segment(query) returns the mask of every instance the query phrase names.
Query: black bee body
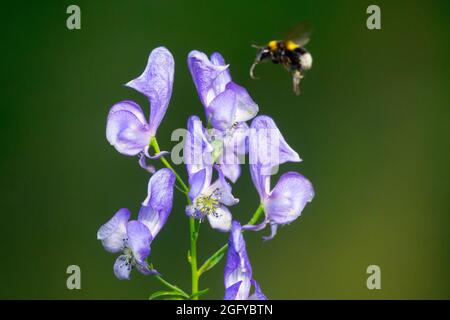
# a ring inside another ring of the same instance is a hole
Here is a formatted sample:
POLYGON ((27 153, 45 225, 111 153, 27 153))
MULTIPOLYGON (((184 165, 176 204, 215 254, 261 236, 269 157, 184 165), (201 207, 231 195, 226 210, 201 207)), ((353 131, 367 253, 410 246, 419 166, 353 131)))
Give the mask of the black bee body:
POLYGON ((268 45, 265 49, 269 52, 270 58, 271 61, 276 64, 281 64, 290 71, 294 71, 296 70, 303 71, 301 60, 302 55, 306 54, 307 52, 305 49, 297 46, 290 45, 290 49, 286 44, 285 41, 276 41, 275 45, 272 44, 272 47, 268 45))
POLYGON ((253 72, 255 66, 261 62, 270 60, 274 63, 283 65, 285 69, 292 73, 293 77, 293 89, 296 94, 300 94, 299 83, 305 70, 309 70, 312 66, 312 55, 303 47, 309 40, 308 34, 302 30, 300 37, 295 40, 271 40, 266 46, 260 47, 255 46, 258 50, 255 60, 250 70, 250 76, 255 79, 253 72))

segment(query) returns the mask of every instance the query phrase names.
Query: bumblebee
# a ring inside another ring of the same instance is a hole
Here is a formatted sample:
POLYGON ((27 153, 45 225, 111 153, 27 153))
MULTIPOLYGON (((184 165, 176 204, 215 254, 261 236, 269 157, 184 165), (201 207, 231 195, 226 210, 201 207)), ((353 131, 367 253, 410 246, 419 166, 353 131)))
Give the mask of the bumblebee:
POLYGON ((308 24, 302 23, 295 28, 286 38, 288 40, 273 40, 264 46, 252 46, 258 49, 255 60, 250 69, 250 75, 252 79, 257 79, 254 75, 254 68, 260 63, 264 61, 271 61, 276 64, 280 64, 288 71, 292 73, 293 81, 293 90, 296 95, 300 95, 300 89, 299 85, 305 71, 311 69, 313 60, 311 54, 303 47, 309 42, 310 28, 308 24))

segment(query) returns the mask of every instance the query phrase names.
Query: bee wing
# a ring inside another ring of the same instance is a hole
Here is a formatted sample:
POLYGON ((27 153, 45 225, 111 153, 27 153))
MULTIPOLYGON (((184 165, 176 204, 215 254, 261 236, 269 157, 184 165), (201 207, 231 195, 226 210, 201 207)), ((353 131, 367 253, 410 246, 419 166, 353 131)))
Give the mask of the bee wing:
POLYGON ((301 47, 305 46, 309 41, 311 32, 311 27, 310 23, 306 22, 301 22, 291 29, 291 31, 286 35, 285 39, 293 42, 297 44, 301 47))

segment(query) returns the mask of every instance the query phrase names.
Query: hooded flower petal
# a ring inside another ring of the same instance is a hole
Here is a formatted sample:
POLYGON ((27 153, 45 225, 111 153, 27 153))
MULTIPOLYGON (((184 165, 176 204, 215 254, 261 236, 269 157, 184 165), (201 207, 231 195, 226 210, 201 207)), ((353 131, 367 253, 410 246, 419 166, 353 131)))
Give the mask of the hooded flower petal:
POLYGON ((300 216, 302 211, 308 202, 311 202, 314 196, 314 192, 313 187, 309 180, 304 177, 300 174, 295 172, 289 172, 282 175, 267 199, 264 204, 265 211, 269 220, 274 223, 279 224, 286 224, 292 222, 300 216))
POLYGON ((279 165, 288 161, 297 162, 302 161, 298 155, 286 142, 274 122, 270 117, 261 115, 255 118, 252 122, 249 135, 249 159, 251 176, 254 184, 260 196, 262 201, 267 197, 270 187, 270 175, 274 174, 273 169, 279 165))
POLYGON ((150 244, 152 240, 152 236, 148 228, 144 224, 139 221, 129 221, 126 227, 128 238, 128 245, 131 250, 133 254, 134 259, 140 264, 144 263, 146 259, 150 253, 150 244))
POLYGON ((196 116, 191 116, 188 121, 187 126, 188 133, 185 141, 185 145, 183 150, 184 158, 189 177, 203 169, 206 169, 208 176, 212 174, 212 170, 211 166, 212 162, 211 155, 213 148, 208 141, 201 120, 196 116))
POLYGON ((110 114, 120 111, 126 111, 130 112, 143 124, 147 124, 147 121, 142 109, 139 105, 134 102, 129 100, 125 100, 125 101, 120 102, 111 107, 110 112, 110 114))
POLYGON ((108 142, 116 148, 116 150, 125 155, 136 155, 143 151, 150 141, 151 134, 141 109, 137 104, 131 101, 122 101, 112 107, 108 115, 106 133, 108 142))
POLYGON ((248 121, 258 113, 258 106, 251 98, 246 90, 232 81, 228 68, 222 56, 218 53, 213 53, 210 61, 204 53, 196 51, 192 51, 188 57, 188 62, 192 76, 201 100, 205 108, 208 120, 211 120, 211 124, 215 128, 223 130, 230 127, 236 122, 248 121))
POLYGON ((262 174, 271 174, 272 168, 289 161, 292 162, 300 162, 301 160, 297 152, 296 152, 289 146, 280 132, 272 118, 262 115, 257 117, 252 121, 249 139, 250 165, 261 164, 263 170, 262 174))
POLYGON ((252 269, 247 254, 244 240, 239 222, 233 220, 230 236, 228 252, 224 275, 224 281, 226 290, 240 282, 239 288, 235 296, 235 300, 246 300, 250 294, 252 275, 252 269))
POLYGON ((217 129, 224 130, 231 127, 234 123, 237 110, 237 100, 236 93, 231 90, 226 90, 219 94, 213 99, 208 107, 208 111, 210 115, 211 123, 212 126, 217 129))
POLYGON ((115 276, 120 280, 128 280, 130 279, 130 275, 132 268, 132 264, 129 258, 125 255, 120 255, 116 260, 113 268, 115 276))
POLYGON ((231 230, 232 217, 231 212, 224 206, 220 206, 222 207, 218 207, 215 214, 209 214, 207 217, 212 228, 223 232, 227 232, 231 230))
POLYGON ((234 122, 240 122, 247 121, 255 117, 259 110, 258 106, 252 99, 245 88, 242 87, 233 82, 229 82, 226 87, 226 90, 234 93, 236 97, 236 110, 234 116, 234 122))
MULTIPOLYGON (((194 50, 189 53, 188 58, 188 65, 195 85, 203 105, 207 108, 211 102, 222 90, 224 83, 227 79, 227 75, 220 77, 219 76, 227 70, 228 66, 226 65, 217 65, 211 62, 204 53, 194 50)), ((207 111, 207 115, 209 119, 208 109, 207 111)), ((217 60, 218 56, 214 58, 217 60)))
POLYGON ((154 136, 166 112, 171 98, 174 73, 174 60, 172 55, 165 47, 158 47, 150 53, 147 65, 143 73, 137 78, 127 83, 126 86, 133 88, 148 97, 151 107, 149 124, 151 135, 154 136))
MULTIPOLYGON (((230 75, 229 68, 228 67, 225 71, 220 73, 217 77, 214 82, 214 87, 215 85, 214 91, 219 93, 224 91, 227 84, 232 80, 230 75)), ((214 65, 219 66, 227 67, 227 65, 223 57, 220 53, 216 52, 215 52, 210 56, 210 60, 214 65)))
POLYGON ((129 210, 124 208, 118 210, 112 218, 108 222, 101 226, 97 233, 97 239, 102 241, 102 243, 106 251, 114 253, 121 251, 124 247, 127 238, 126 229, 126 225, 129 219, 131 214, 129 210))
POLYGON ((150 179, 148 185, 148 194, 142 205, 139 213, 138 220, 147 226, 150 231, 154 239, 166 222, 172 208, 173 196, 173 189, 175 181, 175 174, 170 169, 164 168, 157 171, 150 179))

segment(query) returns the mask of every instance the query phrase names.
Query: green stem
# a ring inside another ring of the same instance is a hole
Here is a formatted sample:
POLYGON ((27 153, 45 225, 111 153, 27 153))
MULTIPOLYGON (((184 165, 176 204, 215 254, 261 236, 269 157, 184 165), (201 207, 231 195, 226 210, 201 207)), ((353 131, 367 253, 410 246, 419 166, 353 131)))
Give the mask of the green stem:
MULTIPOLYGON (((161 162, 168 168, 173 171, 176 177, 177 182, 179 183, 183 191, 183 192, 187 194, 189 190, 187 186, 184 182, 182 178, 180 176, 175 170, 172 166, 163 155, 162 157, 160 157, 161 162)), ((153 148, 155 152, 156 153, 160 153, 161 151, 156 138, 154 136, 151 140, 150 144, 153 148)))
MULTIPOLYGON (((196 225, 199 223, 192 217, 189 218, 190 237, 190 241, 189 262, 191 266, 191 272, 192 290, 191 295, 193 300, 198 300, 199 276, 197 266, 197 242, 199 229, 196 225)), ((168 168, 174 172, 177 181, 181 187, 182 191, 186 196, 188 204, 190 204, 190 199, 188 195, 189 189, 180 176, 175 170, 169 162, 164 157, 160 157, 161 162, 168 168)), ((155 137, 152 137, 150 144, 156 153, 161 152, 157 141, 155 137)))
MULTIPOLYGON (((211 268, 210 266, 212 262, 216 260, 219 256, 223 256, 226 252, 228 248, 228 244, 225 244, 204 262, 198 271, 198 277, 200 277, 203 273, 207 271, 211 268)), ((264 211, 263 205, 261 204, 256 210, 252 217, 247 224, 248 225, 252 225, 256 224, 256 223, 263 213, 264 211)))
POLYGON ((199 276, 197 268, 197 246, 198 233, 196 230, 196 222, 194 218, 190 216, 189 220, 190 232, 190 252, 189 261, 191 265, 191 276, 192 290, 191 294, 194 300, 198 300, 197 291, 198 293, 199 276))
POLYGON ((264 212, 264 208, 262 204, 260 204, 260 205, 255 212, 253 216, 249 221, 247 224, 248 225, 252 225, 256 224, 256 223, 261 216, 264 212))
POLYGON ((174 285, 170 283, 164 279, 159 275, 157 275, 154 277, 162 283, 162 284, 171 289, 179 293, 185 297, 189 299, 189 295, 181 289, 175 285, 174 285))

